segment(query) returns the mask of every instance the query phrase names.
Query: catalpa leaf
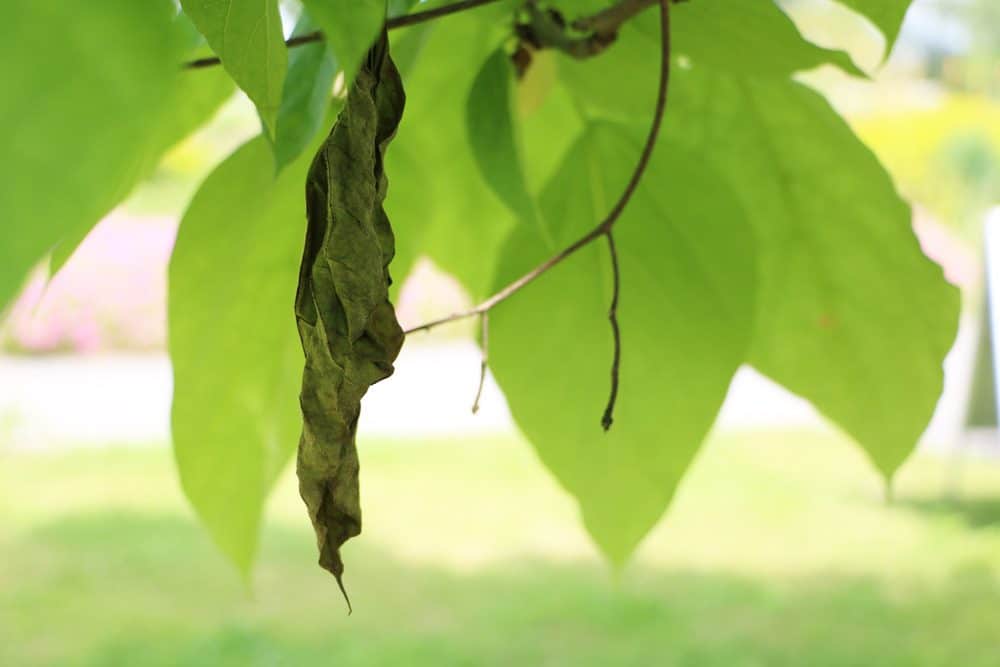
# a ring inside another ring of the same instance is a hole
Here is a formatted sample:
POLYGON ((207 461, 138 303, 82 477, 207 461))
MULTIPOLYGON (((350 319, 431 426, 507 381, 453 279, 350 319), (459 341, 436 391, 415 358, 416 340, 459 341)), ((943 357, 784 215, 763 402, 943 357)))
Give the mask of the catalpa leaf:
POLYGON ((483 64, 470 89, 466 110, 466 121, 469 145, 484 180, 498 197, 519 219, 533 223, 536 217, 534 200, 528 190, 523 168, 514 115, 513 88, 514 81, 512 64, 503 49, 497 49, 483 64))
MULTIPOLYGON (((300 45, 290 53, 288 70, 284 85, 281 106, 277 117, 274 144, 275 161, 278 171, 296 159, 299 155, 313 140, 322 127, 330 104, 334 79, 338 69, 336 60, 325 42, 300 45)), ((299 21, 293 35, 304 35, 315 31, 316 25, 306 13, 299 21)))
MULTIPOLYGON (((862 77, 866 76, 844 51, 823 48, 803 39, 793 21, 771 0, 702 0, 682 3, 672 9, 673 24, 672 45, 674 54, 686 56, 694 66, 702 66, 743 76, 784 78, 795 72, 810 69, 826 64, 833 65, 850 74, 862 77), (706 34, 712 34, 712 39, 706 39, 706 34)), ((659 44, 658 22, 653 12, 647 12, 638 19, 636 26, 659 44)))
POLYGON ((404 338, 388 296, 390 280, 388 268, 394 254, 393 232, 382 206, 388 188, 383 162, 386 149, 401 120, 405 98, 400 77, 388 53, 388 38, 385 32, 378 43, 372 48, 347 96, 345 106, 309 170, 306 192, 308 228, 294 310, 306 361, 302 379, 301 406, 304 421, 298 454, 299 489, 313 523, 320 554, 319 563, 335 576, 342 589, 343 564, 339 551, 345 541, 361 532, 356 436, 361 400, 371 385, 391 375, 404 338))
POLYGON ((694 69, 676 73, 667 131, 723 171, 737 191, 757 233, 761 266, 759 307, 751 361, 759 369, 807 399, 859 441, 881 473, 889 479, 912 450, 930 418, 943 385, 942 362, 955 336, 959 306, 958 293, 943 280, 941 269, 924 256, 912 230, 910 208, 897 193, 885 169, 820 95, 795 82, 736 79, 694 69))
POLYGON ((386 0, 303 0, 303 4, 320 27, 329 46, 343 70, 346 84, 350 85, 359 69, 366 54, 378 36, 386 18, 386 0))
POLYGON ((885 56, 889 55, 895 43, 912 0, 837 0, 842 4, 846 6, 868 18, 884 35, 886 41, 885 56))
POLYGON ((457 277, 474 298, 485 295, 491 286, 495 268, 494 259, 513 224, 513 218, 483 180, 472 156, 466 125, 466 113, 469 91, 476 76, 496 44, 495 27, 479 17, 482 9, 449 16, 447 23, 426 30, 421 26, 393 32, 399 44, 416 31, 423 44, 412 70, 407 75, 408 98, 406 119, 389 158, 390 165, 400 152, 424 166, 417 170, 392 170, 393 182, 404 186, 391 191, 385 205, 402 236, 411 234, 411 219, 416 211, 425 212, 426 227, 420 238, 420 249, 443 269, 457 277))
POLYGON ((169 350, 175 372, 172 417, 173 446, 182 486, 202 522, 223 552, 248 576, 257 551, 259 529, 264 503, 276 477, 292 454, 302 424, 296 397, 301 375, 302 355, 290 315, 305 224, 302 192, 310 159, 301 158, 275 178, 273 156, 267 141, 262 136, 244 145, 214 170, 200 187, 182 221, 169 268, 169 350))
MULTIPOLYGON (((837 66, 850 74, 865 76, 844 52, 822 48, 804 39, 793 22, 770 0, 692 0, 671 7, 672 51, 675 60, 691 66, 739 76, 784 79, 795 73, 826 64, 837 66)), ((614 45, 597 57, 581 61, 559 55, 559 77, 587 110, 629 121, 636 121, 636 109, 651 109, 655 96, 660 43, 658 19, 654 8, 645 12, 623 26, 614 45)), ((676 61, 673 69, 682 69, 676 61)))
MULTIPOLYGON (((160 109, 149 111, 144 119, 147 133, 144 141, 130 147, 134 155, 134 166, 128 173, 115 197, 116 202, 125 198, 134 186, 151 176, 165 153, 211 119, 226 100, 231 97, 235 89, 230 77, 220 68, 199 70, 195 73, 177 69, 173 73, 168 94, 160 109)), ((59 272, 96 223, 97 219, 85 219, 68 231, 53 249, 49 259, 49 272, 54 276, 59 272)), ((202 49, 202 38, 184 14, 178 14, 175 18, 176 29, 183 35, 188 47, 184 60, 192 58, 202 49)))
POLYGON ((27 271, 64 238, 79 238, 129 192, 145 171, 142 166, 165 149, 156 137, 165 116, 170 113, 179 75, 178 66, 188 47, 182 26, 174 19, 170 0, 108 0, 86 3, 17 2, 5 5, 0 30, 0 80, 4 89, 0 101, 0 120, 5 128, 0 139, 2 193, 0 207, 0 310, 17 291, 27 271), (25 54, 31 54, 30 66, 26 65, 25 54))
POLYGON ((266 133, 273 135, 280 107, 288 59, 277 0, 181 0, 181 6, 218 56, 225 69, 256 106, 264 125, 266 133))
MULTIPOLYGON (((661 140, 644 182, 614 229, 621 269, 621 299, 618 311, 623 343, 618 404, 613 427, 605 434, 600 421, 608 396, 613 345, 607 314, 612 295, 612 273, 608 250, 602 239, 589 245, 492 311, 490 329, 490 362, 518 425, 547 467, 579 503, 586 527, 606 556, 619 567, 662 514, 724 400, 732 375, 746 356, 754 323, 755 244, 741 207, 723 179, 697 155, 661 140)), ((642 146, 623 127, 597 122, 588 126, 542 194, 542 213, 554 240, 550 242, 531 225, 520 225, 501 255, 498 285, 508 283, 594 227, 612 208, 637 160, 642 146)))

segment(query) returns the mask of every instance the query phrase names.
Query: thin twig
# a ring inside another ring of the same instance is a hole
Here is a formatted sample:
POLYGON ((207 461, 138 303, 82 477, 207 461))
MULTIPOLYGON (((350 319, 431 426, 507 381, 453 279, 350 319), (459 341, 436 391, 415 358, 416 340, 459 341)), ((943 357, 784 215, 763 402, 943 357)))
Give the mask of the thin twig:
POLYGON ((661 51, 660 78, 657 100, 651 127, 639 161, 623 194, 606 218, 593 229, 575 242, 471 309, 453 314, 409 329, 406 334, 430 330, 438 326, 486 313, 596 239, 610 232, 634 194, 648 165, 660 133, 665 112, 670 78, 670 57, 671 49, 669 0, 659 0, 661 12, 661 51))
POLYGON ((478 413, 480 406, 480 401, 483 393, 488 367, 489 333, 488 335, 489 319, 489 312, 483 312, 480 317, 481 331, 481 363, 480 376, 478 388, 472 408, 473 415, 478 413))
MULTIPOLYGON (((460 0, 453 3, 439 7, 388 19, 385 27, 390 30, 415 25, 496 2, 499 0, 460 0)), ((291 48, 321 41, 325 38, 321 31, 317 31, 288 39, 285 43, 287 48, 291 48)), ((200 69, 219 65, 222 61, 217 57, 208 57, 190 61, 182 65, 182 69, 200 69)))
POLYGON ((497 0, 461 0, 436 8, 415 12, 402 16, 388 19, 386 25, 389 30, 414 25, 456 13, 476 8, 499 1, 497 0))
POLYGON ((613 423, 613 415, 619 390, 619 380, 622 348, 620 327, 617 315, 620 296, 620 269, 617 251, 612 232, 609 228, 606 234, 612 266, 613 280, 613 293, 608 315, 613 335, 613 360, 611 370, 611 386, 609 399, 601 422, 604 430, 608 431, 613 423))
POLYGON ((658 0, 624 0, 598 13, 575 20, 571 24, 574 29, 585 32, 591 32, 608 35, 617 32, 621 25, 646 9, 657 4, 658 0))

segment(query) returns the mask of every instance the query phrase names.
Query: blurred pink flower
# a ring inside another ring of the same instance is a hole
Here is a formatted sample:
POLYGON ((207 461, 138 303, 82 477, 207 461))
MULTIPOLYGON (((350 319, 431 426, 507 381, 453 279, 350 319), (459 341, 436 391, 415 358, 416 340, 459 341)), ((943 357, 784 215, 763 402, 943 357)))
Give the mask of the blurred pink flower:
POLYGON ((93 352, 111 349, 149 350, 163 348, 166 336, 166 272, 176 233, 177 221, 167 218, 130 218, 120 214, 112 214, 95 227, 64 266, 47 285, 45 268, 38 268, 12 307, 4 327, 4 338, 8 347, 33 352, 73 351, 93 352))

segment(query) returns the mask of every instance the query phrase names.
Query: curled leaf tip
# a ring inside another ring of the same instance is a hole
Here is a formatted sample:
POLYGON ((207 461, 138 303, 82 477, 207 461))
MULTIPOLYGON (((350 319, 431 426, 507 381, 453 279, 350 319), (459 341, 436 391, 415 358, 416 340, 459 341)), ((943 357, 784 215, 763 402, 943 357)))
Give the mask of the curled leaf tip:
POLYGON ((348 611, 348 616, 353 615, 353 609, 351 601, 343 583, 342 576, 335 575, 335 578, 340 591, 347 605, 348 611))

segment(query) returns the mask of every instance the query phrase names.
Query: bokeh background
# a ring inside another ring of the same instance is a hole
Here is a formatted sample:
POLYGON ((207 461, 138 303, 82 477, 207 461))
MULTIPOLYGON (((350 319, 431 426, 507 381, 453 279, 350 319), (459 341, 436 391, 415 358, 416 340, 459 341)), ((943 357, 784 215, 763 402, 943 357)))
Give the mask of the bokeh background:
MULTIPOLYGON (((263 533, 261 562, 248 583, 218 553, 181 495, 169 447, 170 366, 164 350, 166 270, 179 217, 202 177, 258 128, 250 103, 238 96, 205 128, 170 153, 148 183, 101 223, 50 284, 40 269, 0 325, 0 665, 594 664, 761 665, 999 665, 1000 661, 1000 454, 989 382, 990 360, 979 343, 984 310, 982 225, 1000 203, 1000 4, 995 0, 916 0, 891 58, 881 69, 882 40, 874 29, 832 3, 785 1, 806 35, 823 44, 847 44, 855 59, 875 72, 871 81, 855 81, 829 69, 802 76, 828 95, 892 172, 902 193, 914 203, 914 227, 925 250, 964 291, 962 327, 947 364, 947 388, 918 452, 899 473, 894 501, 886 502, 880 480, 854 445, 806 404, 747 369, 738 375, 719 421, 666 516, 622 573, 611 572, 588 541, 571 499, 557 487, 512 424, 501 393, 490 381, 478 416, 469 412, 478 379, 479 353, 461 325, 408 343, 392 381, 375 387, 365 404, 361 445, 365 534, 345 548, 355 612, 349 618, 334 582, 316 567, 312 533, 289 470, 274 493, 263 533)), ((467 299, 456 284, 424 260, 406 283, 398 306, 409 325, 461 306, 467 299)))

